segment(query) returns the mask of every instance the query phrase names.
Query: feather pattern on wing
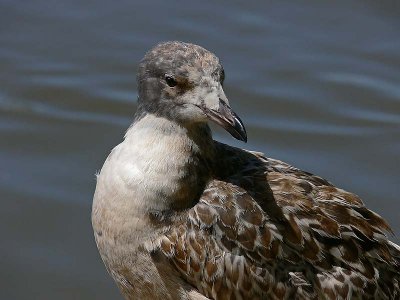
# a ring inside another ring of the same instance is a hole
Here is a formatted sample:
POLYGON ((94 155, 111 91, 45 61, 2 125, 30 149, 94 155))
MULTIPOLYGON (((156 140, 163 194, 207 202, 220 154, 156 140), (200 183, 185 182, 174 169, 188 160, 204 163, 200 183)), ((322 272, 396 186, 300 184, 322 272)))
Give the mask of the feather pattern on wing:
POLYGON ((161 252, 169 258, 184 277, 203 294, 212 299, 325 299, 396 299, 400 297, 399 250, 387 240, 385 233, 391 230, 388 225, 380 216, 366 208, 358 197, 334 186, 326 180, 295 168, 283 162, 265 157, 261 154, 238 149, 215 142, 218 160, 214 163, 215 179, 209 182, 198 204, 186 212, 186 217, 173 226, 161 239, 161 252))

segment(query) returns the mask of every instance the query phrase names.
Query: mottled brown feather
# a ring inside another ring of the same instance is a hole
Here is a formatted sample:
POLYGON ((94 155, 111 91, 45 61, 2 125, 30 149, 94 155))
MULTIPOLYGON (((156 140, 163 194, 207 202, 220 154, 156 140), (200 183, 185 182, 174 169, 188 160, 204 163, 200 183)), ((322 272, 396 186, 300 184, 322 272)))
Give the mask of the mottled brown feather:
POLYGON ((330 299, 367 298, 398 299, 400 294, 399 283, 400 253, 388 241, 384 233, 391 229, 383 219, 366 208, 357 196, 337 188, 324 179, 302 171, 280 161, 266 158, 261 154, 242 150, 216 143, 219 160, 214 163, 214 180, 209 182, 198 204, 186 212, 189 217, 174 226, 161 242, 161 250, 181 272, 182 276, 202 293, 211 299, 330 299))

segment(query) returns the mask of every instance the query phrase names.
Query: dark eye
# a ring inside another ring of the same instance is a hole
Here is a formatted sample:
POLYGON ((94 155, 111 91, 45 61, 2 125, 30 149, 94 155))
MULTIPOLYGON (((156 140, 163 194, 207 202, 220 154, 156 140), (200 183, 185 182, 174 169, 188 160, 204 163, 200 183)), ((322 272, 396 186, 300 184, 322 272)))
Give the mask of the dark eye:
POLYGON ((177 85, 177 81, 171 76, 167 75, 165 77, 166 83, 169 85, 167 86, 173 87, 177 85))

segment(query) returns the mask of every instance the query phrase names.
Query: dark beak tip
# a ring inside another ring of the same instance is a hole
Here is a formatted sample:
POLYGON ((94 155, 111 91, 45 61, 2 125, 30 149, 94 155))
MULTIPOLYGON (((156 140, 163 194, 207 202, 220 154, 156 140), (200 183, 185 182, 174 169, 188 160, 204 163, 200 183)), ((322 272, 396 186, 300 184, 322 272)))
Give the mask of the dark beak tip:
POLYGON ((208 117, 210 119, 215 122, 221 126, 231 134, 234 138, 247 143, 247 135, 246 130, 241 120, 238 115, 234 112, 232 110, 224 101, 220 99, 219 108, 218 110, 210 110, 203 106, 203 110, 208 117))
POLYGON ((241 120, 234 112, 234 116, 235 118, 233 128, 237 136, 236 138, 246 143, 247 143, 247 133, 242 121, 241 120))
POLYGON ((239 136, 238 140, 240 140, 244 142, 245 143, 247 143, 247 134, 244 130, 244 132, 239 133, 239 136))
POLYGON ((246 131, 244 127, 240 122, 240 126, 237 122, 236 124, 234 124, 237 126, 224 126, 225 129, 236 139, 244 142, 247 143, 247 135, 246 131))

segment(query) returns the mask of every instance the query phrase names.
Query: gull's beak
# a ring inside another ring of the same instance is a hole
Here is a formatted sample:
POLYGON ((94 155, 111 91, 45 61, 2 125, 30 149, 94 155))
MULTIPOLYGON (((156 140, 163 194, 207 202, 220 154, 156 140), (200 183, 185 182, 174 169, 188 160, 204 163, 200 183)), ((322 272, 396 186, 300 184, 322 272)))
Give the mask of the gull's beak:
POLYGON ((230 107, 227 102, 228 102, 225 95, 221 88, 221 93, 219 98, 219 103, 214 107, 216 108, 211 109, 204 105, 202 108, 204 112, 208 118, 221 126, 231 134, 235 138, 242 141, 247 142, 247 134, 244 126, 241 120, 237 115, 230 107))

